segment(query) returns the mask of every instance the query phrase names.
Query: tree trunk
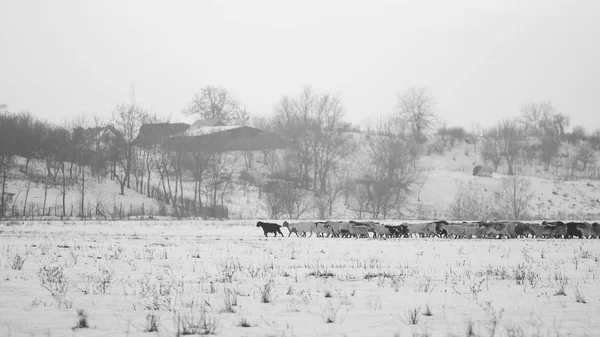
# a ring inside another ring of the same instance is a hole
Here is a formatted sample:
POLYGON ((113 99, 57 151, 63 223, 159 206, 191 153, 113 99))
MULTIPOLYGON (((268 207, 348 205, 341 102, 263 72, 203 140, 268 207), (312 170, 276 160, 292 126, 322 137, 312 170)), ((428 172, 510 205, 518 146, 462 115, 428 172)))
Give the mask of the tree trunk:
POLYGON ((82 177, 81 201, 80 212, 80 216, 83 218, 85 218, 84 212, 84 208, 85 190, 85 167, 81 166, 80 165, 82 177))
POLYGON ((4 217, 5 211, 5 195, 6 175, 6 164, 5 164, 1 162, 0 163, 4 165, 2 165, 3 178, 2 187, 2 192, 0 202, 1 205, 0 210, 0 219, 4 217))
POLYGON ((26 214, 26 207, 28 198, 29 190, 30 192, 31 179, 29 179, 26 192, 24 203, 23 210, 23 216, 27 215, 26 214))
POLYGON ((65 175, 65 165, 63 161, 62 166, 62 170, 61 168, 63 179, 62 193, 63 205, 63 210, 62 215, 64 218, 67 214, 66 195, 67 197, 67 178, 65 175))

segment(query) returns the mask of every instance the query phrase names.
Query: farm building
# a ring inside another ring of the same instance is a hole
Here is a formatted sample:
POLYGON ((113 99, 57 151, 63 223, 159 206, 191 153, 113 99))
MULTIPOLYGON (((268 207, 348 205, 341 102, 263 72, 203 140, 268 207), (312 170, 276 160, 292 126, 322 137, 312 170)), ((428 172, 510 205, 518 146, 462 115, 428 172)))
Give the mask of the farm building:
POLYGON ((158 144, 162 144, 186 152, 215 152, 238 151, 242 150, 246 151, 281 148, 287 146, 287 140, 279 134, 247 126, 238 125, 236 126, 226 126, 220 121, 210 120, 208 121, 200 121, 190 125, 182 123, 176 124, 145 124, 140 128, 140 132, 136 140, 137 146, 150 146, 158 144))

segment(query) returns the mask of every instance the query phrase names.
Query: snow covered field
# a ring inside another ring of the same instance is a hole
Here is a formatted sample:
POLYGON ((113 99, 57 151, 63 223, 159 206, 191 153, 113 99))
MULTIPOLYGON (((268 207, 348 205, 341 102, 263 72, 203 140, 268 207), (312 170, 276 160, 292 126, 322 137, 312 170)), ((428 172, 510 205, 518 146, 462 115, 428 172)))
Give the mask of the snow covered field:
POLYGON ((574 336, 600 336, 600 240, 533 240, 361 239, 264 237, 253 221, 205 222, 139 222, 32 222, 0 226, 0 336, 174 336, 187 333, 213 333, 220 336, 574 336))

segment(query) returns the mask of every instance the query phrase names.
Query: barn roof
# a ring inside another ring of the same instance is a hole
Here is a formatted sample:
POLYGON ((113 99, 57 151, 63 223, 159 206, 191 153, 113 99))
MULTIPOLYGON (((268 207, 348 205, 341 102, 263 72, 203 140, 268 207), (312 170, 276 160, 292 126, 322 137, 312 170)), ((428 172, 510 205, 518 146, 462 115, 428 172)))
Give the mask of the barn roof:
POLYGON ((185 123, 160 123, 156 124, 144 124, 140 127, 140 131, 134 143, 139 146, 145 146, 158 144, 164 141, 169 139, 170 136, 181 133, 190 128, 190 125, 185 123))
POLYGON ((184 132, 171 136, 169 142, 171 146, 175 147, 187 152, 222 152, 227 151, 258 150, 283 148, 289 145, 287 140, 279 134, 247 126, 213 126, 187 130, 184 132))
POLYGON ((208 127, 217 126, 225 126, 225 123, 222 121, 218 119, 207 119, 205 120, 199 120, 195 122, 192 124, 192 128, 208 127))

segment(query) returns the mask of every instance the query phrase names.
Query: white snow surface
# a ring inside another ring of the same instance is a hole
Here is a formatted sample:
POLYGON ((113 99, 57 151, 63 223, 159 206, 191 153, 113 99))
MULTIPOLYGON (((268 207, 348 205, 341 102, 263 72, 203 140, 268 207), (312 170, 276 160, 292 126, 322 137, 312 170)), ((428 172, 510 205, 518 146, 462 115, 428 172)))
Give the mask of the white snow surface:
POLYGON ((386 239, 355 239, 286 237, 265 237, 254 221, 217 222, 199 221, 55 222, 0 223, 0 336, 176 336, 178 329, 200 322, 204 311, 205 322, 216 325, 215 334, 219 336, 466 336, 470 325, 476 336, 600 336, 600 240, 551 240, 517 239, 508 240, 386 239), (40 281, 39 268, 62 267, 69 286, 62 309, 40 281), (75 329, 78 308, 86 311, 89 328, 75 329), (158 332, 145 332, 150 314, 158 318, 158 332), (231 299, 237 293, 237 302, 228 313, 226 299, 231 299), (18 256, 25 260, 21 270, 12 268, 18 256), (410 311, 418 310, 415 325, 410 322, 410 311), (576 302, 577 292, 582 296, 586 303, 576 302), (250 327, 239 326, 244 318, 250 327), (557 294, 562 286, 565 295, 557 294), (432 315, 425 316, 428 306, 432 315), (264 291, 270 283, 272 291, 264 291))
POLYGON ((226 131, 243 127, 239 125, 232 126, 211 126, 195 128, 191 128, 180 134, 174 135, 174 137, 189 136, 187 137, 200 136, 216 133, 219 132, 226 131))

